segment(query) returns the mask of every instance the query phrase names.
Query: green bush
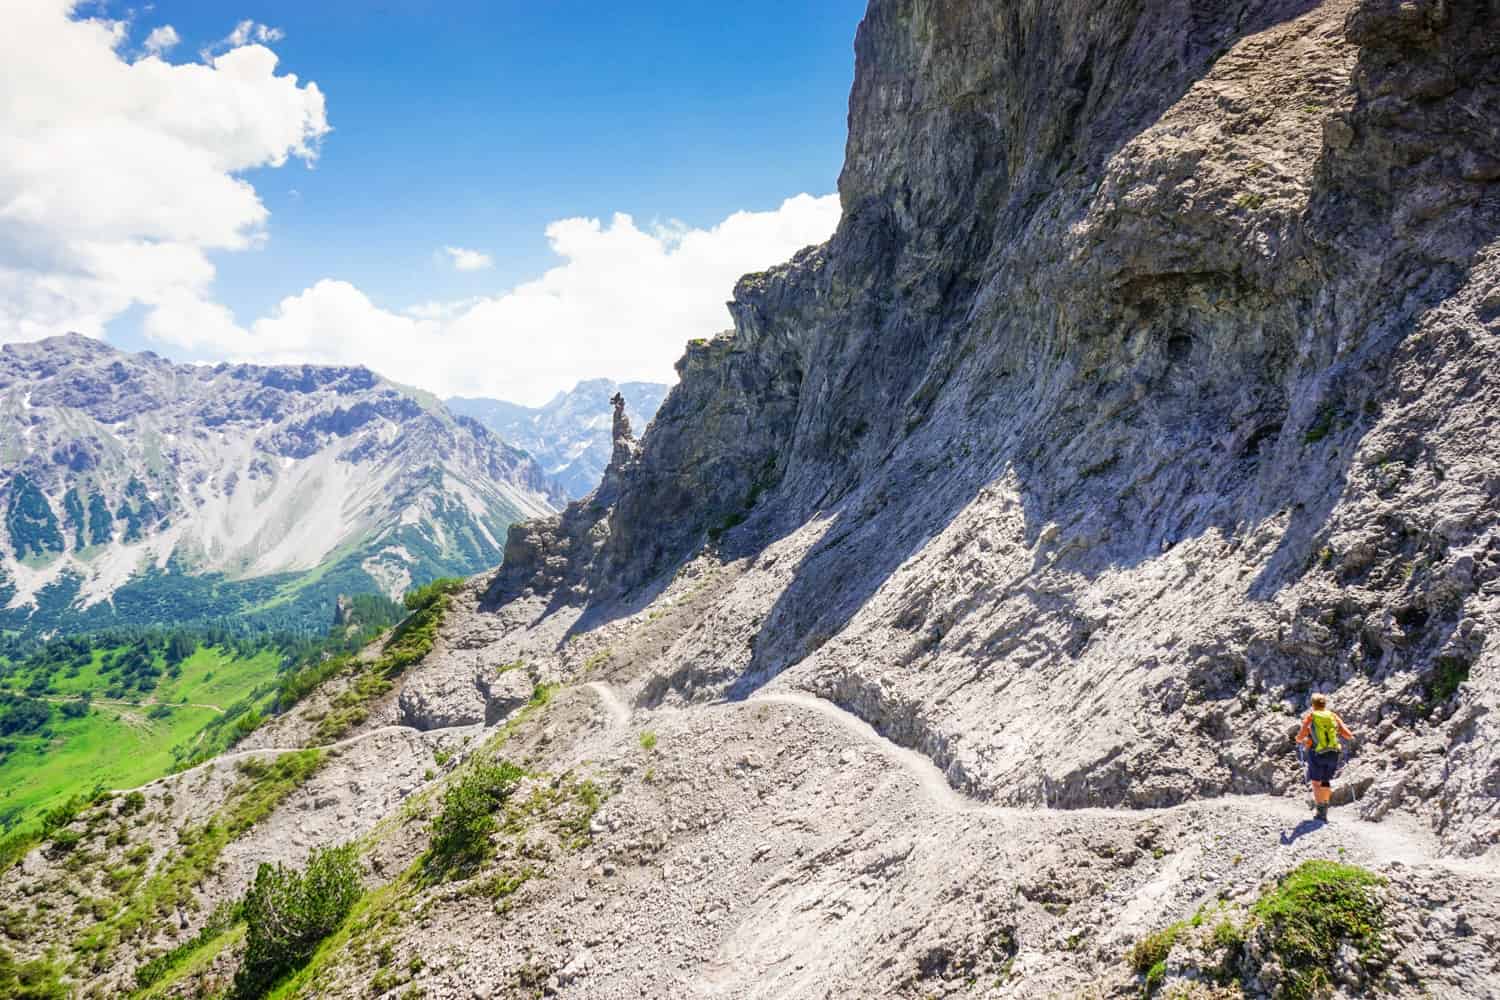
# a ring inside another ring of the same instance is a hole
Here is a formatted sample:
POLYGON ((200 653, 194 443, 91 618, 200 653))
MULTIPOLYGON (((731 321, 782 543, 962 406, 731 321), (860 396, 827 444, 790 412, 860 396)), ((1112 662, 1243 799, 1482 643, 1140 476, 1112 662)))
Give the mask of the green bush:
POLYGON ((404 606, 411 611, 419 611, 430 606, 440 598, 460 590, 465 582, 462 578, 438 578, 424 586, 408 592, 403 599, 404 606))
POLYGON ((1433 673, 1426 687, 1426 703, 1434 707, 1445 703, 1458 689, 1464 683, 1470 679, 1470 664, 1461 658, 1441 655, 1437 659, 1433 673))
POLYGON ((524 773, 515 765, 502 761, 497 763, 478 763, 463 773, 445 792, 441 812, 432 822, 430 848, 423 859, 423 874, 429 884, 469 876, 491 855, 490 836, 497 826, 495 814, 509 798, 524 773))
POLYGON ((142 791, 136 790, 125 795, 119 808, 119 814, 124 815, 131 815, 141 812, 146 804, 146 799, 142 791))
MULTIPOLYGON (((0 692, 0 736, 29 735, 40 733, 51 720, 51 705, 47 702, 6 692, 0 692)), ((45 679, 41 685, 32 684, 42 689, 34 693, 41 694, 46 690, 45 679)))
POLYGON ((1214 929, 1211 939, 1215 947, 1229 951, 1229 961, 1233 961, 1238 955, 1244 944, 1244 931, 1230 920, 1222 920, 1214 929))
POLYGON ((278 688, 274 704, 276 713, 284 713, 301 701, 326 681, 348 667, 351 658, 347 655, 338 655, 316 661, 294 671, 283 678, 278 688))
POLYGON ((33 829, 15 830, 0 839, 0 875, 17 863, 40 842, 40 835, 33 829))
POLYGON ((263 723, 264 718, 259 711, 252 709, 236 719, 230 730, 229 746, 232 747, 254 732, 263 723))
POLYGON ((1163 965, 1177 938, 1186 925, 1182 922, 1177 922, 1161 930, 1149 934, 1134 945, 1126 959, 1137 975, 1148 975, 1157 965, 1163 965))
POLYGON ((280 865, 261 864, 241 907, 246 924, 246 944, 243 959, 234 981, 234 997, 247 999, 264 996, 277 981, 306 962, 322 940, 338 928, 363 892, 354 845, 314 851, 303 873, 280 865))
POLYGON ((73 796, 43 814, 41 831, 44 838, 52 836, 55 832, 72 823, 88 804, 89 798, 82 794, 73 796))

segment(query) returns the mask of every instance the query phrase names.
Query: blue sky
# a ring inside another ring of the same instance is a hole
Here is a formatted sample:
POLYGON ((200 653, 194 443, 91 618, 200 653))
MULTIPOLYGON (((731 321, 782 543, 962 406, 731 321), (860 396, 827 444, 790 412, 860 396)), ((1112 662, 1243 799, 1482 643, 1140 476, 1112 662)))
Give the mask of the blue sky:
MULTIPOLYGON (((261 249, 210 254, 217 269, 214 296, 245 324, 318 278, 352 282, 384 308, 488 294, 534 277, 557 261, 544 235, 547 224, 560 218, 630 212, 640 224, 677 220, 691 227, 709 227, 737 210, 772 210, 790 195, 832 193, 842 160, 853 35, 864 6, 862 0, 764 0, 759 4, 528 2, 329 2, 159 0, 130 24, 136 41, 152 27, 170 24, 182 40, 170 56, 189 59, 248 19, 280 30, 278 71, 316 82, 326 97, 330 131, 311 170, 300 162, 246 172, 270 215, 261 249), (494 260, 490 270, 458 272, 434 251, 448 245, 479 249, 494 260)), ((112 323, 111 340, 134 347, 153 346, 141 333, 139 308, 112 323)))
POLYGON ((77 332, 191 361, 361 364, 432 391, 539 401, 583 378, 668 379, 686 341, 727 327, 725 303, 739 274, 770 267, 834 231, 855 33, 865 0, 766 0, 758 4, 648 3, 286 0, 31 0, 9 11, 0 43, 0 130, 9 144, 0 171, 0 343, 77 332))

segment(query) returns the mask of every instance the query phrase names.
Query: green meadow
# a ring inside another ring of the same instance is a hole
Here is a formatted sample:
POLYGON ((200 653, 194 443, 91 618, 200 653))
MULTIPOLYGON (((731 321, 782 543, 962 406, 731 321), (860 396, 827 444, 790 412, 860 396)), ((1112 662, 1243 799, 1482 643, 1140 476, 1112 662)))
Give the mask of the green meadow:
MULTIPOLYGON (((51 705, 51 717, 39 731, 6 735, 0 766, 0 823, 7 827, 23 823, 44 809, 95 788, 127 789, 171 772, 176 762, 211 737, 210 728, 230 712, 272 689, 284 656, 275 647, 249 651, 201 644, 172 670, 164 669, 154 689, 144 694, 136 687, 122 690, 119 675, 105 667, 112 658, 118 662, 123 645, 92 648, 88 661, 53 671, 45 688, 35 681, 38 671, 7 663, 12 672, 0 682, 0 691, 51 705)), ((158 653, 155 666, 164 667, 158 653)))

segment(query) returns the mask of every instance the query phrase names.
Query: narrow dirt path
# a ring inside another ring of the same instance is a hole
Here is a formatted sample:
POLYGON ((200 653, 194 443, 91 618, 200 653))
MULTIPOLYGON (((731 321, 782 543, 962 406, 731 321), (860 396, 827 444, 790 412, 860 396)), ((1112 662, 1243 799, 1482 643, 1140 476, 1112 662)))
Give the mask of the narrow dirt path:
MULTIPOLYGON (((932 804, 942 812, 978 815, 1031 824, 1084 819, 1118 820, 1161 815, 1191 809, 1264 818, 1287 824, 1294 829, 1309 821, 1308 809, 1297 800, 1267 795, 1230 796, 1192 801, 1175 806, 1148 809, 1094 808, 1060 810, 992 805, 970 798, 954 788, 933 761, 916 750, 900 746, 877 732, 870 723, 826 699, 804 691, 784 690, 759 693, 744 702, 751 704, 782 704, 810 711, 828 719, 913 777, 932 804)), ((1493 879, 1500 878, 1493 865, 1439 855, 1436 838, 1427 830, 1389 818, 1380 824, 1358 819, 1352 812, 1335 820, 1337 833, 1355 840, 1375 854, 1408 865, 1437 865, 1460 873, 1493 879)))
MULTIPOLYGON (((89 704, 104 705, 134 709, 149 709, 161 704, 171 708, 189 707, 207 709, 223 715, 224 709, 217 705, 206 703, 180 702, 163 702, 156 699, 150 699, 137 702, 120 699, 100 698, 91 698, 89 704)), ((71 696, 40 696, 38 700, 59 704, 82 702, 83 698, 71 696)))
MULTIPOLYGON (((471 726, 451 727, 442 729, 422 730, 413 727, 393 725, 375 729, 328 744, 303 747, 270 747, 231 752, 218 755, 183 771, 163 776, 137 788, 146 789, 165 781, 182 777, 221 763, 227 763, 250 758, 276 757, 311 749, 327 751, 338 750, 384 734, 405 733, 417 734, 428 733, 438 733, 475 728, 471 726)), ((124 794, 137 789, 111 790, 115 794, 124 794)))
MULTIPOLYGON (((1265 795, 1231 796, 1187 802, 1176 806, 1146 809, 1110 808, 1103 807, 1060 810, 995 805, 974 799, 955 789, 932 760, 918 751, 897 744, 880 734, 870 723, 827 699, 802 690, 761 691, 744 702, 731 702, 724 705, 779 704, 814 713, 826 719, 912 777, 922 793, 940 812, 990 817, 1014 823, 1074 822, 1083 818, 1117 822, 1193 809, 1239 815, 1275 820, 1294 828, 1309 821, 1307 809, 1296 800, 1265 795)), ((1389 819, 1376 825, 1351 816, 1337 820, 1337 833, 1352 838, 1387 859, 1410 865, 1436 865, 1466 874, 1496 879, 1500 874, 1490 865, 1439 856, 1436 839, 1427 830, 1389 819)), ((216 764, 251 758, 273 757, 308 749, 337 750, 386 734, 435 734, 483 727, 465 726, 426 730, 392 724, 321 746, 260 748, 220 755, 195 767, 148 783, 143 788, 216 764)), ((581 684, 597 697, 609 716, 611 735, 628 728, 634 712, 613 686, 599 680, 581 684)))
MULTIPOLYGON (((436 734, 482 728, 471 725, 424 730, 409 726, 391 725, 370 730, 329 744, 295 747, 266 747, 221 754, 183 771, 161 777, 138 787, 144 789, 170 779, 193 773, 210 766, 244 759, 272 757, 314 749, 329 751, 341 749, 384 734, 402 733, 421 734, 436 734)), ((583 684, 597 696, 609 715, 611 731, 628 727, 633 712, 614 688, 602 681, 583 684)), ((137 789, 112 790, 117 794, 124 794, 137 789)))

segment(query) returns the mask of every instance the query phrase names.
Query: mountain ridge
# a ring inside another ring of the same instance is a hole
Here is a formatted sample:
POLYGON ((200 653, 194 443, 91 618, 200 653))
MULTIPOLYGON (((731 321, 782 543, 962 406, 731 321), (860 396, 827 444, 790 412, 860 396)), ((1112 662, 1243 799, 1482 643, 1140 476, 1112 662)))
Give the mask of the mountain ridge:
MULTIPOLYGON (((151 609, 152 592, 171 587, 193 618, 296 603, 304 583, 333 568, 344 590, 378 590, 396 596, 416 579, 474 570, 497 557, 499 536, 510 521, 549 509, 561 495, 528 457, 473 421, 451 416, 432 395, 397 385, 362 367, 218 365, 176 365, 149 352, 135 355, 76 335, 0 348, 0 406, 7 418, 0 453, 8 477, 3 490, 6 621, 12 628, 116 624, 123 614, 141 624, 175 612, 151 609)), ((300 616, 320 625, 332 614, 332 596, 318 589, 318 607, 300 616)))

